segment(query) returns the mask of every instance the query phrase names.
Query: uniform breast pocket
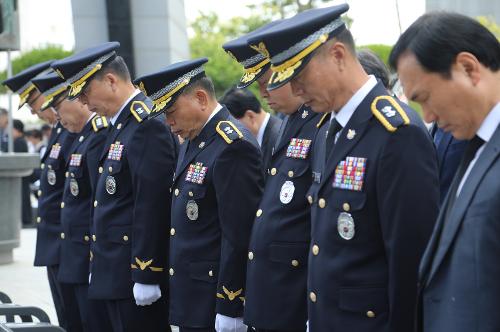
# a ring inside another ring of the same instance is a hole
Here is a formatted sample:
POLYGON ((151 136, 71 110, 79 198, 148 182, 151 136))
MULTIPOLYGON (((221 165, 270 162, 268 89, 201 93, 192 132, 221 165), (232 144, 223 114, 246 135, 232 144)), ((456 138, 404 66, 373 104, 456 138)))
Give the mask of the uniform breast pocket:
POLYGON ((105 232, 107 241, 111 243, 125 245, 129 245, 131 241, 131 226, 112 226, 107 229, 106 234, 105 232))
POLYGON ((181 194, 183 199, 186 203, 185 210, 185 214, 188 222, 197 223, 201 219, 203 219, 204 209, 206 210, 205 204, 204 200, 206 196, 207 187, 197 186, 188 186, 190 187, 183 188, 181 194))
POLYGON ((84 173, 83 166, 78 166, 80 167, 70 167, 68 170, 67 175, 69 178, 69 189, 72 196, 76 198, 80 196, 81 196, 87 192, 87 188, 85 188, 85 186, 82 180, 84 173))
MULTIPOLYGON (((318 204, 323 207, 326 205, 336 219, 333 221, 332 225, 335 225, 334 238, 339 241, 346 243, 352 240, 352 243, 360 243, 360 241, 369 241, 373 238, 370 234, 378 230, 374 228, 376 223, 370 221, 362 211, 366 206, 366 194, 362 192, 334 189, 334 193, 328 201, 319 199, 318 204)), ((377 219, 377 216, 373 216, 372 219, 377 219)))
POLYGON ((269 245, 269 257, 270 261, 283 264, 293 268, 307 267, 307 260, 309 243, 305 242, 292 243, 290 242, 274 242, 269 245))
POLYGON ((339 291, 339 308, 341 312, 340 318, 342 326, 351 331, 385 331, 385 326, 387 323, 388 301, 387 289, 384 287, 364 287, 356 288, 341 288, 339 291))
POLYGON ((74 242, 82 244, 86 244, 88 245, 90 241, 89 228, 90 227, 71 227, 70 232, 70 238, 72 242, 74 242))
POLYGON ((287 158, 283 162, 280 167, 277 175, 282 179, 281 186, 277 188, 278 192, 277 193, 281 203, 284 205, 299 201, 299 202, 304 200, 304 192, 311 182, 309 162, 305 160, 287 158))
POLYGON ((48 158, 45 166, 47 169, 46 175, 46 179, 47 183, 51 186, 55 186, 56 184, 60 184, 64 183, 63 172, 63 170, 58 159, 48 158))
POLYGON ((121 177, 123 167, 123 163, 120 161, 108 161, 105 165, 106 169, 105 170, 107 174, 105 178, 105 189, 108 195, 114 195, 120 192, 126 192, 123 187, 125 183, 121 177))
POLYGON ((189 274, 191 279, 205 282, 210 283, 216 283, 218 280, 219 263, 215 261, 201 261, 199 262, 193 262, 189 263, 189 274))

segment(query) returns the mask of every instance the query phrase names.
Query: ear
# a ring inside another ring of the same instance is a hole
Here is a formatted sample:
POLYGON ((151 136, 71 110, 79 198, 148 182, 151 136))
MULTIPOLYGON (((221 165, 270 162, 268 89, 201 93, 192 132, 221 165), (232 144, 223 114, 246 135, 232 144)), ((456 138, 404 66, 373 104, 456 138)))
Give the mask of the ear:
POLYGON ((104 77, 105 82, 107 82, 111 87, 114 91, 116 88, 116 84, 117 86, 118 81, 117 77, 112 73, 106 73, 104 77))
POLYGON ((327 53, 328 51, 328 57, 335 63, 339 66, 339 69, 343 69, 345 66, 345 62, 348 51, 346 47, 343 43, 339 42, 335 42, 333 43, 329 43, 326 45, 328 48, 327 53))
POLYGON ((455 64, 460 71, 464 72, 471 81, 473 85, 477 85, 480 81, 481 77, 480 73, 481 65, 478 59, 472 54, 468 52, 460 52, 455 59, 455 64))
POLYGON ((197 102, 203 107, 207 107, 209 100, 209 98, 207 92, 201 89, 197 89, 194 93, 194 96, 197 102))
POLYGON ((251 110, 246 110, 244 114, 244 117, 246 117, 253 122, 256 116, 256 113, 251 110))

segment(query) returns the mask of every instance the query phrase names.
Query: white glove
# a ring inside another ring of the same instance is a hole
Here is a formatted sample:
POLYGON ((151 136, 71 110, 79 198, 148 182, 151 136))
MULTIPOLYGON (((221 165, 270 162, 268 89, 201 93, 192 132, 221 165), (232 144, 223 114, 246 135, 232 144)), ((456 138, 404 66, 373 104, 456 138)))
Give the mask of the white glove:
POLYGON ((247 332, 247 326, 243 323, 243 319, 244 318, 240 317, 235 318, 226 316, 221 314, 216 314, 215 326, 215 330, 218 332, 247 332))
POLYGON ((91 281, 91 277, 92 275, 90 272, 89 275, 88 282, 90 286, 91 281))
POLYGON ((159 285, 153 285, 147 284, 135 283, 133 288, 133 292, 135 300, 137 305, 142 306, 150 305, 156 301, 161 297, 161 290, 159 285))
POLYGON ((307 319, 306 324, 306 332, 309 332, 309 322, 307 319))

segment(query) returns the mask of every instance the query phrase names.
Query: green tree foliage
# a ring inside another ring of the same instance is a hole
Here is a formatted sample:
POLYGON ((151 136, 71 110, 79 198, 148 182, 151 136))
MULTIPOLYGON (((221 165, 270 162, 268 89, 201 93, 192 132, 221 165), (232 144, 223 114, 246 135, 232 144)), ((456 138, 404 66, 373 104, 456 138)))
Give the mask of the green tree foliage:
MULTIPOLYGON (((46 61, 53 59, 61 59, 66 57, 72 54, 72 51, 66 51, 60 46, 53 45, 49 45, 41 48, 35 48, 30 51, 22 53, 20 56, 12 60, 12 70, 14 75, 33 65, 46 61)), ((7 77, 7 73, 5 69, 4 71, 0 72, 0 81, 4 81, 7 77)), ((5 93, 7 89, 3 86, 0 86, 0 93, 5 93)))
POLYGON ((371 44, 367 45, 359 46, 358 49, 368 49, 372 51, 379 56, 386 65, 388 65, 388 60, 390 52, 392 48, 392 46, 380 44, 371 44))

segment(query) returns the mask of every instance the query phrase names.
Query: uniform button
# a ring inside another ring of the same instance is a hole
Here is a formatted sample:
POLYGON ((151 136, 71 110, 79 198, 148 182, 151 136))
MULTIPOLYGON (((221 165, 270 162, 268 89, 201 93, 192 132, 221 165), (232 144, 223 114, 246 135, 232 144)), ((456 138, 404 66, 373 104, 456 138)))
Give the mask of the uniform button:
POLYGON ((313 255, 317 256, 319 253, 320 248, 319 247, 318 245, 313 245, 312 250, 313 255))
POLYGON ((317 301, 317 298, 315 293, 314 292, 310 292, 309 296, 311 301, 314 303, 317 301))
POLYGON ((75 176, 73 172, 70 173, 70 174, 73 179, 75 176))
POLYGON ((299 261, 294 259, 295 260, 292 260, 291 264, 293 265, 291 266, 298 267, 299 265, 299 261))
POLYGON ((82 142, 84 140, 84 136, 80 136, 79 138, 79 142, 82 142))
POLYGON ((129 238, 126 234, 125 236, 124 234, 123 239, 125 242, 129 240, 129 238))
POLYGON ((109 173, 112 173, 113 169, 110 165, 108 168, 109 173))
POLYGON ((36 221, 38 222, 36 223, 40 223, 41 221, 41 217, 37 217, 36 221))
POLYGON ((179 194, 179 190, 177 187, 174 191, 175 196, 178 196, 179 194))
POLYGON ((170 233, 171 236, 174 236, 176 231, 175 230, 174 228, 171 228, 170 233))
POLYGON ((172 268, 170 268, 169 271, 170 276, 173 276, 174 274, 174 269, 172 268))
POLYGON ((259 217, 261 216, 263 212, 262 209, 258 209, 256 213, 256 216, 259 217))
POLYGON ((213 272, 211 269, 208 273, 209 276, 212 277, 213 277, 213 272))
POLYGON ((249 260, 253 260, 254 256, 253 252, 250 251, 248 254, 248 256, 249 260))
POLYGON ((66 238, 65 237, 65 234, 64 233, 60 233, 61 240, 62 239, 66 238))
POLYGON ((350 207, 349 203, 345 202, 347 203, 343 203, 343 208, 345 212, 346 210, 346 212, 350 211, 350 207))
POLYGON ((192 191, 189 191, 188 195, 190 196, 188 197, 193 197, 194 195, 192 191))
POLYGON ((93 205, 95 206, 93 207, 97 207, 98 203, 98 202, 99 201, 95 200, 93 205))
POLYGON ((85 234, 84 239, 87 243, 90 239, 91 238, 87 235, 86 236, 85 234))
POLYGON ((288 175, 291 179, 294 175, 294 172, 293 171, 289 171, 288 174, 288 175))
POLYGON ((99 167, 98 171, 101 175, 103 172, 103 167, 99 167))
POLYGON ((375 316, 376 316, 374 312, 370 310, 369 312, 368 310, 366 314, 368 318, 375 318, 375 316))
POLYGON ((61 209, 65 207, 65 203, 63 202, 62 201, 60 205, 61 209))
POLYGON ((318 206, 321 208, 324 208, 326 205, 326 201, 324 200, 326 199, 320 198, 318 202, 318 206))
POLYGON ((43 162, 40 166, 41 169, 44 169, 45 168, 45 164, 43 162))
POLYGON ((92 236, 92 239, 95 243, 96 239, 96 235, 94 233, 92 236))
POLYGON ((277 170, 276 168, 272 168, 270 172, 270 174, 274 176, 275 174, 276 176, 277 170))
POLYGON ((38 194, 39 197, 42 196, 42 190, 38 190, 37 194, 38 194))
POLYGON ((122 128, 122 124, 120 122, 117 126, 117 130, 120 130, 122 128))
POLYGON ((310 194, 307 198, 307 199, 310 205, 311 204, 313 203, 313 198, 310 194))
POLYGON ((69 176, 69 172, 65 172, 65 177, 68 178, 69 176))

